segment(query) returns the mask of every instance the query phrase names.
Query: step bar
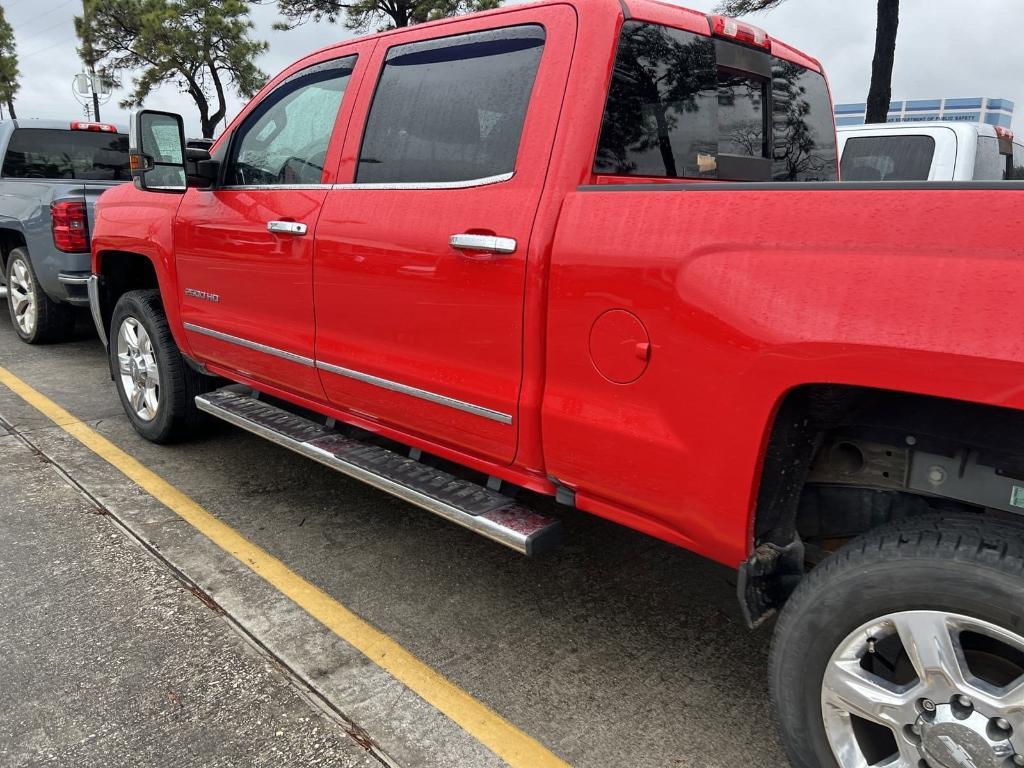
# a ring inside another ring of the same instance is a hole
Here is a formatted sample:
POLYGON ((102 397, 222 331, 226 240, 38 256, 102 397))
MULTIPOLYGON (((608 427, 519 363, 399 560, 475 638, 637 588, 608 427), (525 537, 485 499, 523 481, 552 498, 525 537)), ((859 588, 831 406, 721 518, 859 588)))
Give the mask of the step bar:
POLYGON ((560 540, 560 520, 539 513, 507 496, 386 448, 359 441, 315 421, 292 413, 255 397, 252 391, 239 385, 234 385, 196 397, 196 406, 203 411, 433 513, 526 555, 534 555, 556 546, 560 540))

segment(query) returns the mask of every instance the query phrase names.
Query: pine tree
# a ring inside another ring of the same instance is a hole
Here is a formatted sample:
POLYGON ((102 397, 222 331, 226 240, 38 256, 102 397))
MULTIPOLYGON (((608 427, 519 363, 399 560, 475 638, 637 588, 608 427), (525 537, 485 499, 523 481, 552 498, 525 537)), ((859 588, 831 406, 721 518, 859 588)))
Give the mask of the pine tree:
POLYGON ((11 119, 17 119, 14 104, 14 97, 20 89, 18 79, 20 75, 13 28, 6 19, 3 9, 0 6, 0 99, 6 106, 11 119))
POLYGON ((267 49, 267 43, 251 38, 250 4, 241 0, 210 2, 206 0, 86 0, 86 15, 75 19, 79 37, 89 42, 94 60, 104 63, 111 75, 130 71, 133 76, 132 91, 120 104, 125 108, 140 106, 153 91, 165 84, 173 84, 192 98, 198 108, 203 136, 210 139, 226 112, 226 92, 230 86, 242 97, 252 97, 262 86, 267 77, 253 61, 267 49))
MULTIPOLYGON (((891 87, 899 22, 899 0, 877 0, 877 22, 875 50, 872 63, 872 74, 867 103, 866 123, 886 123, 891 99, 891 87)), ((771 9, 780 5, 786 0, 724 0, 720 7, 721 12, 734 16, 771 9)))
POLYGON ((325 19, 333 23, 344 17, 345 27, 360 32, 410 26, 419 23, 498 7, 502 0, 277 0, 280 11, 289 21, 284 24, 278 24, 278 28, 293 28, 309 21, 319 22, 325 19))

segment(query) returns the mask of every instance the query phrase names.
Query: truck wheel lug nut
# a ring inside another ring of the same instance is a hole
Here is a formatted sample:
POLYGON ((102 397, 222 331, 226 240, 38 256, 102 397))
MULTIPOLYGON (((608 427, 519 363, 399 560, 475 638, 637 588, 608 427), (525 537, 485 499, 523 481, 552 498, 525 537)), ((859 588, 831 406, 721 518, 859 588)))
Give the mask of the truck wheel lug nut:
POLYGON ((1012 759, 1012 761, 1015 766, 1019 766, 1024 767, 1024 755, 1016 754, 1012 759))
POLYGON ((919 701, 919 706, 923 711, 931 713, 935 711, 936 705, 930 699, 924 698, 919 701))
POLYGON ((972 708, 973 704, 972 700, 968 696, 960 694, 957 698, 958 703, 963 707, 968 708, 972 708))

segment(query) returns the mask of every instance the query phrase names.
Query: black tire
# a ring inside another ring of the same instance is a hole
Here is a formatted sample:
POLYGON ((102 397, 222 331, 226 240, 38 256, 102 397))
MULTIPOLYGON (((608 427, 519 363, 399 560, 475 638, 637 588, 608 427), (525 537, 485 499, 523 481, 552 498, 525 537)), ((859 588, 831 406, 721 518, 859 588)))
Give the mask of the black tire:
POLYGON ((940 611, 980 619, 1024 637, 1024 524, 970 515, 926 515, 871 531, 830 556, 803 580, 781 613, 775 629, 770 658, 770 685, 777 726, 792 764, 800 768, 835 768, 839 765, 830 746, 823 720, 821 698, 825 670, 838 646, 857 629, 881 617, 904 611, 940 611))
POLYGON ((120 400, 127 416, 138 433, 153 443, 165 443, 178 441, 195 435, 207 422, 206 416, 196 408, 194 398, 209 389, 210 380, 190 367, 181 354, 169 329, 158 290, 138 290, 125 293, 118 301, 112 315, 108 347, 111 369, 120 400), (148 420, 141 418, 131 403, 119 370, 118 349, 118 335, 123 323, 131 317, 144 328, 150 340, 158 368, 158 405, 154 417, 148 420))
POLYGON ((8 307, 14 329, 20 339, 29 344, 40 344, 64 341, 71 337, 75 328, 76 314, 73 307, 50 299, 40 286, 26 248, 18 246, 9 252, 5 277, 8 288, 8 307), (35 315, 32 323, 24 323, 25 314, 19 315, 16 296, 22 293, 26 294, 26 300, 31 303, 35 315))

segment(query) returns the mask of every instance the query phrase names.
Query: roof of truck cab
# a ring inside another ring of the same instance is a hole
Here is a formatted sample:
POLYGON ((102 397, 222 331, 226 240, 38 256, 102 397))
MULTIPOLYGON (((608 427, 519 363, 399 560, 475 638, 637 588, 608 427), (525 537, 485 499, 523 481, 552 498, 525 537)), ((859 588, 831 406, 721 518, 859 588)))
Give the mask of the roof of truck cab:
MULTIPOLYGON (((470 18, 492 16, 531 8, 558 5, 569 5, 579 9, 585 8, 592 12, 597 9, 634 19, 669 25, 707 35, 711 34, 710 16, 702 12, 659 0, 541 0, 519 4, 502 6, 495 9, 436 20, 417 25, 417 28, 428 27, 440 27, 470 18)), ((820 61, 772 36, 768 30, 772 43, 771 55, 822 73, 820 61)), ((355 39, 363 40, 388 37, 409 30, 404 27, 361 36, 326 46, 311 52, 302 59, 349 44, 355 39)))
POLYGON ((915 121, 911 122, 877 123, 842 126, 836 129, 839 134, 884 134, 888 135, 905 134, 911 134, 926 129, 940 128, 947 129, 955 133, 958 139, 969 141, 973 140, 980 136, 996 138, 995 127, 986 124, 952 121, 915 121))
MULTIPOLYGON (((29 118, 19 118, 12 120, 0 120, 0 126, 10 125, 14 128, 30 128, 52 130, 71 130, 71 124, 74 122, 92 122, 90 121, 74 119, 64 120, 29 118)), ((117 129, 118 133, 128 134, 127 127, 114 123, 110 123, 106 121, 99 121, 105 124, 112 125, 117 129)))

